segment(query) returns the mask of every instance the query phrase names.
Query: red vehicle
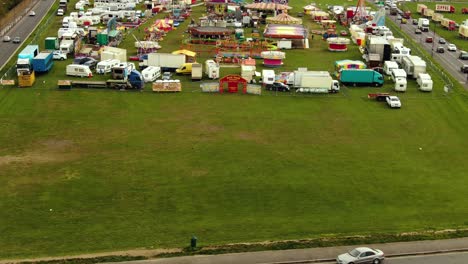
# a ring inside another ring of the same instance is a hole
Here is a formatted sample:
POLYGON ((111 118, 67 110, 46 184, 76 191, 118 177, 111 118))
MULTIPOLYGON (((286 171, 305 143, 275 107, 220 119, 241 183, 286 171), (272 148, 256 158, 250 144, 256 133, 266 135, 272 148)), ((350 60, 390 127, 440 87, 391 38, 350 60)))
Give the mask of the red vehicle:
POLYGON ((426 37, 426 38, 425 42, 428 43, 432 43, 433 42, 433 38, 431 37, 426 37))
POLYGON ((407 19, 411 19, 411 11, 405 11, 402 16, 403 18, 407 19))
POLYGON ((464 7, 466 8, 462 8, 461 12, 463 13, 461 14, 468 14, 468 8, 464 7))

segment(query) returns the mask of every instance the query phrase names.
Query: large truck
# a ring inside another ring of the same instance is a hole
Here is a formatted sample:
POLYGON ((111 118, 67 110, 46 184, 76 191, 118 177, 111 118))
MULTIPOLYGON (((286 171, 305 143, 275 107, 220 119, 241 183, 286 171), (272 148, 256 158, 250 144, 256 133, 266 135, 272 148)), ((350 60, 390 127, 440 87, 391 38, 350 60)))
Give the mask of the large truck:
POLYGON ((41 52, 34 58, 32 62, 33 70, 36 72, 48 72, 52 67, 54 63, 53 60, 53 53, 51 52, 41 52))
POLYGON ((37 45, 27 45, 18 55, 18 57, 16 65, 18 75, 20 75, 20 72, 25 72, 30 73, 32 70, 32 61, 39 53, 39 46, 37 45))
POLYGON ((140 90, 144 87, 144 81, 141 73, 134 69, 125 79, 110 79, 106 81, 90 81, 72 80, 70 84, 74 87, 89 88, 107 88, 123 90, 129 89, 140 90))
POLYGON ((419 18, 418 21, 418 28, 422 31, 428 32, 429 30, 429 19, 425 18, 419 18))
POLYGON ((339 78, 340 82, 346 85, 357 86, 382 86, 384 83, 384 79, 382 75, 378 72, 371 69, 344 69, 339 73, 339 78))
POLYGON ((459 30, 459 36, 464 39, 468 38, 468 26, 466 25, 460 25, 459 30))
POLYGON ((419 57, 417 56, 410 56, 402 58, 402 64, 401 62, 402 70, 403 68, 406 72, 408 76, 412 76, 412 78, 416 79, 420 73, 426 73, 426 62, 419 57))
POLYGON ((452 31, 456 29, 456 25, 455 21, 452 20, 447 18, 443 18, 441 21, 441 23, 442 27, 450 31, 452 31))
POLYGON ((162 72, 167 71, 174 71, 179 68, 185 63, 186 63, 186 56, 183 54, 158 53, 149 53, 147 59, 144 59, 139 65, 140 69, 144 68, 148 66, 152 66, 161 67, 162 72))
POLYGON ((432 18, 433 14, 435 13, 434 10, 427 8, 425 10, 424 8, 423 16, 427 18, 432 18))
POLYGON ((300 68, 293 72, 288 76, 287 83, 290 86, 296 88, 296 92, 309 93, 336 93, 340 91, 339 81, 333 80, 329 72, 325 71, 309 71, 305 68, 300 68))
POLYGON ((417 4, 417 13, 421 14, 421 16, 426 8, 427 10, 427 6, 423 4, 417 4))
POLYGON ((436 12, 443 12, 454 13, 455 11, 455 7, 451 5, 443 4, 436 4, 435 9, 436 12))

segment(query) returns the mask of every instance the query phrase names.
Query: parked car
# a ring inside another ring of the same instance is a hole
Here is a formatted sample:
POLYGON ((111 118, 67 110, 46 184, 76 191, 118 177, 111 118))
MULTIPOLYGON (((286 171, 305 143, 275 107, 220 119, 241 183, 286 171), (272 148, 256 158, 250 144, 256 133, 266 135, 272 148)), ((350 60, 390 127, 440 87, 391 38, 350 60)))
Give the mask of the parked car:
POLYGON ((464 51, 461 51, 460 56, 459 54, 459 59, 464 60, 468 60, 468 52, 464 51))
POLYGON ((425 42, 428 43, 432 43, 433 42, 433 38, 431 37, 426 37, 426 38, 425 42))
MULTIPOLYGON (((387 104, 392 108, 401 108, 401 103, 400 99, 396 96, 390 96, 386 97, 387 104)), ((370 263, 376 263, 374 262, 367 262, 370 263)), ((366 263, 364 262, 359 262, 362 263, 366 263)), ((378 261, 377 263, 379 263, 378 261)))
POLYGON ((419 29, 415 29, 415 34, 422 34, 422 31, 419 29))
MULTIPOLYGON (((377 249, 374 249, 366 247, 358 247, 344 254, 339 255, 336 260, 337 264, 366 263, 379 264, 383 262, 384 260, 384 254, 381 250, 377 249)), ((392 97, 396 97, 394 96, 389 96, 392 97)))
POLYGON ((17 44, 21 43, 21 38, 19 37, 15 37, 12 42, 17 44))
POLYGON ((172 76, 171 72, 163 72, 162 76, 162 80, 170 80, 172 76))
POLYGON ((35 16, 36 15, 35 11, 30 11, 29 14, 29 16, 35 16))
POLYGON ((57 10, 57 16, 63 16, 64 14, 64 10, 60 8, 57 10))
POLYGON ((347 36, 348 34, 346 30, 341 30, 340 33, 341 36, 347 36))
POLYGON ((444 47, 440 46, 436 48, 436 52, 439 53, 444 53, 445 51, 444 47))
POLYGON ((66 53, 61 51, 62 50, 55 50, 53 53, 53 59, 56 60, 63 60, 67 59, 67 55, 66 53))
POLYGON ((79 58, 75 58, 73 64, 85 65, 89 67, 91 69, 93 69, 97 66, 95 65, 99 62, 97 60, 91 57, 77 57, 79 58))
POLYGON ((10 37, 6 35, 6 36, 3 37, 3 42, 10 42, 11 40, 11 38, 10 37))
POLYGON ((457 47, 453 44, 448 44, 447 47, 448 52, 449 51, 456 52, 457 51, 457 47))
POLYGON ((272 84, 270 84, 266 86, 266 89, 272 91, 281 91, 283 92, 290 91, 290 87, 287 85, 281 82, 275 82, 272 84))
POLYGON ((439 39, 438 43, 441 44, 446 44, 446 40, 443 38, 439 38, 439 39))

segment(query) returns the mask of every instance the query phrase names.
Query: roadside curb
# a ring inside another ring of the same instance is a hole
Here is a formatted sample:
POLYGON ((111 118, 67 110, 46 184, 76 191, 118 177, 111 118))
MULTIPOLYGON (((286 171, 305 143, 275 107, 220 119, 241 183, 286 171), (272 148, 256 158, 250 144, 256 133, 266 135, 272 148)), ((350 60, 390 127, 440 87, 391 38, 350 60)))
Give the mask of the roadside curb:
MULTIPOLYGON (((468 248, 461 248, 457 249, 443 250, 423 251, 419 252, 401 253, 385 255, 385 258, 392 258, 410 256, 420 256, 427 255, 442 254, 449 253, 464 252, 468 252, 468 248)), ((303 264, 312 263, 331 262, 336 261, 336 258, 326 258, 322 259, 303 260, 293 261, 287 261, 273 262, 259 263, 262 264, 303 264)))

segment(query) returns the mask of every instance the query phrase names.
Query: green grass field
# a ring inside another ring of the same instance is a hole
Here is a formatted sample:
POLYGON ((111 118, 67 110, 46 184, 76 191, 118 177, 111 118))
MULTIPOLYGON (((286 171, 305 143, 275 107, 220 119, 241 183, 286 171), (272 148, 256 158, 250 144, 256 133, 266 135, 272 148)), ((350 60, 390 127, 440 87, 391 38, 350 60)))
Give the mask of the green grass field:
MULTIPOLYGON (((48 76, 40 76, 33 89, 0 88, 0 179, 4 184, 0 185, 0 259, 72 254, 140 248, 185 247, 194 233, 202 246, 229 243, 308 238, 354 234, 372 234, 468 227, 465 187, 468 183, 466 156, 468 147, 466 137, 468 106, 467 93, 458 89, 448 95, 443 94, 441 81, 435 76, 435 90, 431 93, 418 92, 414 81, 409 82, 408 92, 400 95, 403 105, 402 110, 391 110, 385 104, 367 99, 367 93, 392 90, 389 82, 382 88, 344 88, 339 94, 302 96, 268 93, 258 96, 235 94, 202 94, 196 85, 184 80, 184 92, 177 94, 152 94, 147 87, 146 92, 121 92, 109 90, 83 90, 59 91, 55 89, 56 80, 64 78, 65 63, 58 62, 48 76)), ((302 66, 317 70, 333 70, 333 62, 338 59, 360 59, 355 45, 346 53, 329 53, 324 42, 315 37, 309 50, 288 51, 285 68, 292 69, 302 66)), ((177 44, 173 39, 182 35, 175 31, 166 39, 177 44)))

